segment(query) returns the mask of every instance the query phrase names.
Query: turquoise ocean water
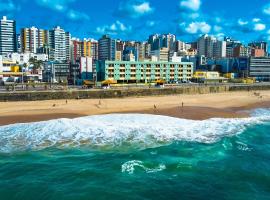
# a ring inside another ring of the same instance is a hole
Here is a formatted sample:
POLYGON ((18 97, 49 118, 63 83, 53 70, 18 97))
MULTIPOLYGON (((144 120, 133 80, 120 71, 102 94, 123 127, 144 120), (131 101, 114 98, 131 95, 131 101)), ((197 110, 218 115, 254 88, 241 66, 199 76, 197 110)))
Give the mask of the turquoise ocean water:
POLYGON ((86 117, 71 120, 63 119, 37 123, 21 124, 0 127, 0 200, 67 200, 112 199, 118 200, 133 199, 245 199, 270 199, 270 110, 264 109, 257 109, 249 119, 211 119, 203 121, 193 121, 160 116, 125 114, 86 117))

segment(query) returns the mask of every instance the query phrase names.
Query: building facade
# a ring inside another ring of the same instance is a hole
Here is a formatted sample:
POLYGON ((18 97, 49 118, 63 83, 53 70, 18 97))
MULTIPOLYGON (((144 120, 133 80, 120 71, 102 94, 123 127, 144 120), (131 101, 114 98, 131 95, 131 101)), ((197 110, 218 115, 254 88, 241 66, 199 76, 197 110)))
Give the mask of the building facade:
POLYGON ((52 30, 50 30, 49 35, 50 56, 50 60, 58 61, 60 62, 64 62, 70 60, 71 55, 70 54, 70 48, 71 38, 70 34, 65 32, 64 30, 59 27, 57 27, 52 30))
POLYGON ((164 80, 168 82, 186 81, 191 80, 193 73, 193 63, 187 62, 177 63, 179 62, 152 62, 148 61, 142 62, 128 62, 124 61, 120 62, 112 61, 98 61, 97 64, 97 80, 100 81, 111 79, 115 80, 119 83, 148 83, 153 82, 159 80, 164 80))
POLYGON ((259 81, 265 81, 269 82, 270 80, 270 58, 255 58, 251 57, 249 63, 249 76, 255 78, 259 81))
POLYGON ((48 31, 36 28, 37 27, 32 27, 30 28, 25 28, 21 29, 20 42, 21 40, 21 52, 24 53, 37 53, 39 48, 41 48, 49 44, 49 42, 48 31))
POLYGON ((13 20, 8 20, 6 16, 4 16, 0 21, 0 55, 5 55, 5 54, 17 52, 17 44, 16 27, 16 22, 13 20))
POLYGON ((99 38, 98 45, 98 59, 101 60, 115 60, 116 46, 116 40, 115 40, 111 38, 107 35, 104 35, 100 40, 99 38))

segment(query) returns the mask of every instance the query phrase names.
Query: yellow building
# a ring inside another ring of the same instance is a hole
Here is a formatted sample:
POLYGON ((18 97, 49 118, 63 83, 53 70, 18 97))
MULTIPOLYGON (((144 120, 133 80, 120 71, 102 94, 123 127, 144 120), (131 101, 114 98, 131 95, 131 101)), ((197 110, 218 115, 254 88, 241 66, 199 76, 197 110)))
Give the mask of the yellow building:
POLYGON ((213 82, 225 82, 227 79, 223 77, 220 76, 219 72, 211 71, 196 71, 193 76, 193 81, 204 83, 213 82))
POLYGON ((15 72, 16 73, 20 72, 20 67, 16 65, 15 66, 11 66, 11 72, 15 72))
POLYGON ((91 57, 91 42, 89 41, 83 41, 83 56, 86 57, 91 57))

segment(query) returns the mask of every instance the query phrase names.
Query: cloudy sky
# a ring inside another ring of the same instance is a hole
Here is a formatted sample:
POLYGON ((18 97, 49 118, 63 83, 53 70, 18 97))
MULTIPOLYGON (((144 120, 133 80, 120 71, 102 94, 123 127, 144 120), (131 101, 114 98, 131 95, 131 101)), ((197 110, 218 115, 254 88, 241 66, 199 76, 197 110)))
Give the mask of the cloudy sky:
POLYGON ((98 39, 102 34, 106 33, 115 38, 138 40, 146 40, 149 35, 155 33, 172 33, 177 35, 178 39, 186 41, 192 41, 202 34, 207 33, 221 38, 225 35, 230 36, 245 43, 254 40, 270 40, 270 0, 0 0, 0 15, 6 15, 10 18, 17 20, 17 24, 18 28, 34 26, 45 29, 49 29, 57 25, 63 27, 66 31, 70 31, 74 37, 85 38, 94 38, 98 39))

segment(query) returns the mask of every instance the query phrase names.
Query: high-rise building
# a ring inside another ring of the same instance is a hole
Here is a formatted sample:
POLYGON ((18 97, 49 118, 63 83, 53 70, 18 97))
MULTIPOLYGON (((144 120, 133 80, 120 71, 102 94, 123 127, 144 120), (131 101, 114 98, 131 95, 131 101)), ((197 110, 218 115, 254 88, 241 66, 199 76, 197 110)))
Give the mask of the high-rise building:
POLYGON ((48 32, 48 31, 36 28, 37 27, 33 27, 29 28, 25 28, 21 29, 21 39, 20 37, 21 43, 21 52, 26 53, 37 53, 39 48, 41 48, 45 46, 45 45, 49 43, 48 32))
POLYGON ((50 38, 49 42, 50 50, 51 48, 50 55, 50 60, 61 61, 65 61, 70 60, 70 56, 71 57, 69 53, 70 51, 70 40, 71 42, 70 36, 71 38, 70 33, 66 33, 64 30, 59 27, 57 27, 52 30, 50 30, 49 37, 50 38))
POLYGON ((241 44, 241 42, 239 41, 237 41, 229 37, 224 37, 224 41, 226 42, 226 56, 227 58, 231 58, 234 57, 234 48, 241 44))
POLYGON ((261 42, 253 42, 248 44, 249 47, 256 49, 260 49, 264 50, 265 56, 267 54, 268 50, 268 43, 264 41, 259 41, 261 42))
POLYGON ((98 45, 97 41, 89 39, 85 39, 82 41, 78 39, 73 39, 71 43, 71 59, 74 64, 78 59, 78 58, 83 57, 92 57, 94 61, 98 59, 97 54, 98 56, 98 45))
POLYGON ((157 57, 158 61, 164 62, 168 62, 169 60, 169 49, 167 48, 161 48, 161 49, 153 51, 151 51, 151 55, 157 57))
POLYGON ((17 47, 16 42, 17 44, 16 29, 16 22, 13 20, 8 20, 6 16, 5 16, 1 19, 0 24, 0 55, 2 55, 15 52, 17 51, 17 47))
POLYGON ((91 40, 91 56, 93 59, 94 60, 98 60, 98 41, 94 40, 91 40))
POLYGON ((226 57, 226 42, 224 41, 217 41, 214 43, 213 50, 213 57, 218 58, 222 58, 226 57))
POLYGON ((115 40, 111 38, 107 35, 104 35, 100 40, 99 38, 98 45, 98 56, 99 60, 115 60, 116 44, 116 40, 115 40))
POLYGON ((238 46, 234 48, 234 57, 250 57, 251 55, 251 48, 243 45, 238 45, 238 46))
POLYGON ((65 42, 66 56, 66 60, 69 61, 71 60, 71 34, 68 32, 66 32, 65 35, 65 42))
POLYGON ((21 38, 20 34, 17 34, 16 37, 17 41, 16 45, 16 49, 18 53, 21 53, 21 38))
POLYGON ((176 37, 175 35, 168 33, 170 34, 164 34, 160 35, 158 34, 150 35, 148 41, 148 42, 151 46, 151 51, 160 50, 158 49, 164 48, 168 48, 170 52, 171 51, 175 49, 175 45, 176 37))
POLYGON ((205 35, 201 36, 198 41, 197 43, 198 49, 198 54, 199 56, 203 56, 210 57, 208 58, 214 57, 214 44, 217 40, 216 38, 212 36, 208 36, 206 33, 205 35))

